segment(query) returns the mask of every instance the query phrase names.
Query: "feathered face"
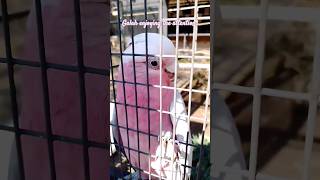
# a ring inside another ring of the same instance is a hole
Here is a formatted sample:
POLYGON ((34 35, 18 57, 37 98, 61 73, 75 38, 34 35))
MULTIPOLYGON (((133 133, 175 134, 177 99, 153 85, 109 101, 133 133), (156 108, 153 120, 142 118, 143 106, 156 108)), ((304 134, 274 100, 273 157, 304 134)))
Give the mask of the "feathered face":
MULTIPOLYGON (((143 84, 147 84, 147 76, 149 79, 149 84, 152 85, 159 85, 160 79, 160 75, 162 76, 162 85, 168 86, 172 85, 172 81, 174 76, 174 73, 169 72, 166 68, 167 64, 163 62, 162 63, 162 73, 160 74, 160 61, 159 57, 153 56, 148 56, 148 58, 144 57, 140 57, 135 59, 135 63, 134 61, 124 63, 123 66, 124 72, 123 70, 125 81, 132 83, 134 83, 134 74, 133 69, 135 72, 136 78, 136 82, 139 83, 143 84)), ((118 77, 123 75, 122 74, 118 74, 118 77)), ((118 72, 122 73, 122 70, 118 72)))
POLYGON ((147 84, 147 71, 149 78, 149 83, 153 85, 159 85, 160 75, 162 76, 163 81, 164 85, 169 86, 173 80, 174 74, 174 62, 175 48, 172 42, 166 37, 162 36, 162 42, 163 56, 171 55, 169 57, 165 57, 159 58, 160 50, 160 43, 161 35, 153 33, 148 33, 148 42, 145 41, 145 33, 134 36, 134 43, 129 43, 129 47, 124 51, 123 60, 125 80, 130 82, 134 82, 133 71, 135 69, 137 83, 142 83, 147 84), (148 56, 146 58, 146 51, 148 52, 148 56), (162 68, 159 67, 162 62, 162 68), (132 74, 126 74, 131 71, 132 74), (134 59, 132 54, 135 54, 134 59), (160 69, 163 71, 160 74, 160 69))

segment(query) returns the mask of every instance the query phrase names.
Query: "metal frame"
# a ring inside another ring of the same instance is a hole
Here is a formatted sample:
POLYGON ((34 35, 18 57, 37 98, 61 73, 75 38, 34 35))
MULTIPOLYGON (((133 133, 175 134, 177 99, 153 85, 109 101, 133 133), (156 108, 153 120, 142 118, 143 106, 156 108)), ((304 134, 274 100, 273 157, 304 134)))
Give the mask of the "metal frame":
MULTIPOLYGON (((204 128, 207 126, 207 121, 208 117, 201 118, 191 117, 191 101, 192 93, 197 93, 206 94, 206 110, 208 110, 209 102, 210 86, 208 81, 208 86, 207 90, 194 90, 191 85, 188 89, 180 88, 176 87, 177 78, 177 74, 176 72, 174 81, 175 83, 174 87, 163 86, 160 75, 160 85, 150 85, 148 81, 147 84, 137 83, 136 80, 132 83, 125 80, 124 79, 123 71, 121 76, 123 80, 119 81, 114 79, 113 67, 114 68, 118 67, 111 64, 111 71, 112 77, 110 82, 115 90, 115 84, 120 85, 122 84, 123 88, 125 84, 130 84, 142 86, 147 86, 149 91, 149 86, 155 87, 160 89, 160 109, 152 109, 148 104, 147 108, 138 106, 136 101, 135 105, 126 104, 126 102, 122 103, 116 101, 115 94, 113 90, 114 98, 110 101, 116 105, 124 105, 124 107, 130 107, 145 109, 149 109, 148 123, 149 121, 149 131, 148 135, 157 137, 159 135, 150 134, 150 111, 156 111, 160 113, 160 133, 162 129, 162 114, 168 114, 172 115, 176 118, 176 113, 169 112, 162 109, 162 89, 172 89, 175 91, 174 95, 174 99, 176 99, 176 90, 184 91, 189 93, 188 99, 189 99, 187 114, 186 116, 180 115, 187 119, 189 126, 190 124, 190 119, 199 120, 203 123, 202 139, 202 143, 199 147, 203 147, 204 128)), ((192 63, 186 64, 181 68, 191 69, 192 72, 193 72, 193 69, 202 69, 210 73, 208 66, 204 66, 194 63, 194 60, 199 58, 210 59, 206 56, 195 56, 197 38, 198 34, 197 30, 197 26, 194 26, 193 31, 193 40, 192 55, 188 56, 178 55, 179 50, 178 49, 179 42, 176 40, 176 56, 169 55, 163 54, 162 49, 162 38, 160 41, 160 53, 155 55, 160 57, 160 60, 163 57, 173 57, 176 61, 175 66, 175 70, 177 73, 177 62, 178 58, 186 58, 191 59, 192 63)), ((136 56, 141 56, 146 57, 146 62, 148 58, 148 47, 146 47, 146 54, 136 54, 133 47, 133 52, 129 54, 127 53, 123 53, 122 43, 121 24, 120 14, 118 11, 118 16, 117 21, 110 22, 113 24, 117 24, 119 32, 119 40, 120 52, 111 52, 111 56, 120 56, 120 65, 123 69, 123 63, 122 56, 131 56, 134 62, 136 56)), ((194 13, 194 17, 180 17, 179 13, 180 9, 179 5, 173 10, 177 11, 177 17, 173 18, 164 18, 169 21, 180 20, 190 20, 197 21, 201 19, 210 19, 210 17, 198 17, 198 0, 195 1, 195 6, 192 6, 192 9, 195 9, 194 13)), ((118 147, 126 149, 148 155, 149 152, 142 152, 138 149, 129 148, 129 143, 127 146, 114 143, 118 147)), ((109 124, 115 127, 124 129, 131 131, 143 134, 147 134, 138 130, 137 126, 137 130, 126 127, 119 126, 118 124, 109 124)), ((159 20, 162 20, 163 14, 163 1, 159 0, 159 20)), ((196 170, 197 174, 201 174, 199 166, 193 167, 188 166, 186 163, 181 165, 184 166, 184 171, 186 171, 186 168, 190 168, 196 170)), ((187 149, 191 147, 195 147, 195 145, 187 143, 189 139, 185 142, 180 142, 181 144, 185 144, 187 149)), ((179 31, 179 26, 176 26, 176 30, 175 39, 178 40, 180 36, 179 31)), ((134 13, 132 10, 132 4, 131 0, 130 1, 130 17, 132 18, 134 13)), ((191 73, 189 78, 190 84, 192 84, 193 78, 193 73, 191 73)), ((129 35, 134 42, 133 29, 131 26, 131 35, 129 35)), ((146 10, 144 13, 144 20, 147 20, 147 15, 149 14, 146 10)), ((161 27, 159 31, 159 35, 165 34, 161 27)), ((146 27, 145 31, 146 35, 146 40, 148 35, 148 30, 146 27)), ((200 156, 202 156, 202 148, 200 148, 200 156)), ((162 68, 161 61, 160 62, 160 73, 162 68)), ((146 7, 147 0, 144 0, 145 6, 146 7)), ((119 2, 117 5, 118 9, 120 8, 119 2)), ((140 167, 133 167, 139 170, 140 170, 140 167)), ((135 87, 135 94, 137 94, 137 90, 135 87)), ((136 79, 134 72, 133 78, 136 79)), ((189 138, 189 132, 186 136, 189 138)), ((197 175, 197 179, 201 178, 197 175)), ((160 144, 162 140, 160 137, 160 144)), ((176 103, 173 104, 174 108, 176 103)), ((148 66, 147 68, 147 74, 148 72, 148 66)), ((149 142, 149 148, 150 146, 150 140, 149 142)), ((162 151, 162 148, 159 149, 162 151)), ((149 93, 148 98, 149 100, 149 93)), ((149 160, 150 163, 150 157, 149 160)), ((149 169, 150 172, 150 166, 149 169)))
MULTIPOLYGON (((320 99, 319 95, 320 61, 320 22, 318 18, 318 9, 310 8, 294 8, 288 9, 280 7, 268 7, 268 0, 261 0, 259 13, 250 7, 253 12, 253 14, 243 12, 252 12, 244 8, 233 7, 227 6, 221 9, 226 12, 225 18, 230 18, 259 19, 259 23, 258 50, 256 58, 255 75, 254 87, 245 87, 234 85, 213 82, 214 42, 214 35, 216 30, 215 23, 210 24, 211 29, 210 36, 211 47, 210 75, 210 92, 213 93, 213 90, 224 90, 246 94, 253 95, 253 119, 251 137, 250 166, 249 171, 239 171, 230 169, 226 167, 221 167, 225 172, 242 174, 251 180, 258 179, 286 179, 284 178, 266 176, 256 172, 258 143, 261 96, 268 96, 307 101, 309 105, 306 140, 305 144, 303 173, 301 179, 305 180, 309 179, 310 164, 315 128, 317 108, 318 108, 320 99), (312 76, 312 88, 310 92, 306 93, 301 93, 265 88, 261 87, 261 74, 263 65, 264 57, 266 23, 268 19, 287 20, 295 20, 315 23, 316 27, 316 42, 312 76)), ((0 130, 5 131, 13 132, 15 135, 16 146, 18 151, 19 171, 22 180, 25 179, 24 173, 22 149, 21 144, 21 135, 32 136, 48 140, 47 145, 49 150, 51 179, 56 180, 56 174, 54 164, 54 156, 52 148, 54 141, 58 141, 83 145, 84 167, 86 179, 90 179, 89 168, 88 147, 96 147, 102 149, 108 148, 109 144, 105 144, 91 141, 88 140, 87 129, 85 85, 84 74, 88 73, 105 76, 109 76, 109 70, 87 67, 83 63, 83 49, 81 29, 80 7, 79 0, 74 0, 75 7, 74 12, 75 16, 78 64, 77 66, 52 63, 46 62, 43 34, 43 28, 41 6, 41 0, 35 0, 36 10, 40 62, 31 62, 27 60, 14 58, 12 54, 8 11, 6 0, 1 0, 2 8, 2 18, 5 38, 6 58, 0 58, 0 63, 7 65, 10 89, 12 115, 13 119, 13 127, 0 125, 0 130), (50 123, 50 110, 49 106, 47 69, 54 69, 58 70, 78 73, 81 109, 82 135, 81 139, 67 137, 63 136, 53 135, 50 123), (46 127, 46 133, 19 128, 17 97, 16 96, 16 87, 14 77, 14 65, 41 68, 42 85, 42 89, 44 93, 44 104, 46 127)), ((217 6, 216 1, 210 1, 211 9, 211 17, 203 17, 200 19, 211 19, 211 22, 215 22, 217 6)), ((179 18, 183 20, 194 18, 179 18)), ((214 163, 213 155, 210 160, 214 163)), ((147 12, 143 14, 147 19, 147 12)), ((175 20, 175 18, 171 18, 167 20, 175 20)), ((114 23, 120 24, 120 20, 114 23)), ((123 55, 120 49, 120 57, 123 55)), ((214 106, 210 106, 211 112, 214 106)), ((146 0, 143 5, 146 7, 146 0)), ((196 58, 193 54, 192 59, 196 58)), ((192 92, 190 89, 186 91, 192 92)))
POLYGON ((56 141, 82 145, 85 177, 86 180, 90 180, 90 173, 88 148, 93 147, 100 149, 104 149, 108 148, 109 144, 100 143, 88 140, 87 123, 87 117, 85 85, 85 74, 94 74, 104 76, 109 76, 109 70, 90 67, 85 66, 83 62, 83 45, 81 23, 80 0, 74 0, 74 16, 76 39, 77 58, 78 62, 76 66, 52 63, 47 63, 46 60, 43 29, 42 15, 41 0, 35 0, 35 5, 37 25, 37 32, 40 62, 34 62, 27 60, 14 58, 12 54, 11 43, 11 39, 9 23, 8 9, 6 0, 1 0, 2 12, 2 17, 5 40, 6 58, 0 57, 0 64, 6 64, 8 69, 9 82, 10 86, 11 105, 13 121, 13 127, 4 125, 0 125, 0 131, 6 131, 15 133, 15 139, 17 150, 19 168, 20 178, 21 180, 25 180, 25 175, 23 163, 23 158, 21 142, 21 135, 31 136, 48 140, 47 141, 50 167, 50 174, 51 180, 56 180, 56 173, 53 146, 53 142, 56 141), (50 69, 54 69, 69 72, 74 72, 78 73, 80 97, 82 133, 80 138, 73 138, 52 134, 52 131, 50 115, 50 105, 47 72, 50 69), (42 89, 43 93, 45 118, 46 124, 46 132, 42 132, 19 128, 18 107, 16 93, 16 87, 14 77, 14 67, 16 65, 39 68, 41 71, 42 89))
MULTIPOLYGON (((262 174, 258 172, 256 168, 257 164, 257 160, 259 136, 261 101, 261 96, 267 96, 274 97, 297 100, 305 100, 309 105, 304 153, 303 172, 300 179, 306 180, 310 179, 310 162, 312 154, 312 149, 315 129, 317 109, 319 106, 320 99, 319 95, 320 89, 319 85, 320 79, 320 75, 319 71, 320 67, 320 31, 319 8, 280 7, 274 6, 269 6, 268 0, 260 0, 260 7, 254 6, 222 6, 222 17, 228 19, 254 19, 259 21, 255 70, 253 87, 247 87, 236 85, 214 82, 211 80, 212 90, 223 90, 231 92, 252 95, 253 97, 253 102, 251 140, 249 170, 238 170, 227 167, 215 167, 226 173, 237 174, 244 176, 251 180, 259 179, 278 180, 283 180, 287 178, 283 177, 275 177, 262 174), (262 71, 265 52, 266 31, 267 21, 268 19, 276 20, 309 22, 314 24, 316 29, 316 43, 314 53, 314 57, 312 75, 312 86, 310 92, 302 93, 266 88, 262 88, 262 71)), ((216 1, 211 1, 211 22, 212 22, 216 22, 217 18, 215 13, 218 9, 216 1)), ((211 77, 213 77, 213 73, 214 67, 213 63, 214 59, 214 40, 211 38, 211 77)), ((214 37, 216 29, 214 23, 212 23, 210 36, 214 37)), ((212 163, 214 163, 214 157, 211 156, 212 163)), ((213 110, 213 106, 211 106, 211 111, 213 110)), ((215 170, 213 166, 212 172, 215 170)))

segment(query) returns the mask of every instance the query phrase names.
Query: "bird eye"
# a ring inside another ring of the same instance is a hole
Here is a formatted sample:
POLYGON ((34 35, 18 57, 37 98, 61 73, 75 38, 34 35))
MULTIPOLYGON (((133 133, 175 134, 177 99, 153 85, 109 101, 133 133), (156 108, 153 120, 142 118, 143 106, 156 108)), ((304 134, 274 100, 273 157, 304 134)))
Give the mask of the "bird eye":
POLYGON ((156 61, 151 61, 151 65, 154 66, 158 66, 158 62, 156 61))
POLYGON ((155 70, 158 70, 159 68, 160 63, 159 62, 159 58, 155 57, 149 57, 148 60, 149 67, 155 70))

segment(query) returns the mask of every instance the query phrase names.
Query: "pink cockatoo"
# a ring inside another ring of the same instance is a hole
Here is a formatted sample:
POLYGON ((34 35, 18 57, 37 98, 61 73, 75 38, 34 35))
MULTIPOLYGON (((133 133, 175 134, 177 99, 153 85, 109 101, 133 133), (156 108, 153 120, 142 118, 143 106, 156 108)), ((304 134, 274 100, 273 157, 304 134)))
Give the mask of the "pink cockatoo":
MULTIPOLYGON (((168 112, 176 113, 176 117, 172 114, 162 114, 162 130, 160 130, 160 112, 152 110, 148 111, 148 106, 147 71, 147 62, 148 64, 150 109, 160 110, 160 74, 162 79, 162 86, 169 86, 173 87, 173 79, 175 71, 175 47, 171 41, 166 37, 155 33, 147 33, 148 43, 146 44, 146 33, 135 35, 132 41, 124 52, 123 59, 123 68, 120 64, 116 79, 119 81, 125 81, 124 89, 122 83, 116 83, 116 99, 118 103, 116 109, 114 104, 110 104, 110 118, 112 125, 118 122, 119 128, 112 126, 110 128, 111 143, 115 139, 122 146, 131 148, 125 148, 125 153, 132 165, 137 168, 141 169, 142 178, 148 178, 149 166, 151 169, 151 174, 159 176, 161 174, 161 178, 172 179, 179 179, 188 178, 191 172, 191 168, 184 169, 185 160, 187 155, 187 166, 192 166, 192 146, 188 146, 188 151, 186 152, 187 133, 190 128, 186 116, 185 106, 180 93, 176 90, 176 103, 174 103, 174 89, 162 88, 162 110, 168 112), (167 150, 166 147, 171 148, 171 154, 165 156, 174 157, 175 162, 174 175, 169 175, 173 165, 169 165, 158 161, 166 158, 160 153, 161 145, 163 153, 167 150), (169 146, 165 146, 159 142, 159 138, 163 138, 162 133, 171 135, 164 143, 169 146), (161 37, 162 39, 162 53, 164 57, 159 58, 161 37), (141 54, 146 54, 146 45, 148 46, 148 59, 146 62, 146 56, 141 56, 141 54), (133 62, 133 55, 125 55, 133 53, 133 44, 134 46, 134 54, 138 54, 133 62), (149 138, 150 140, 150 147, 151 163, 149 163, 149 138), (162 61, 162 72, 160 73, 160 61, 162 61), (171 137, 173 130, 175 126, 175 136, 171 137), (115 110, 117 110, 118 120, 116 122, 116 115, 115 110), (148 113, 150 113, 150 124, 148 121, 148 113), (160 173, 164 168, 167 173, 160 173), (138 149, 146 153, 138 153, 138 149), (150 135, 148 135, 149 125, 150 125, 150 135), (137 132, 137 126, 139 130, 139 138, 137 132), (134 77, 134 70, 135 68, 136 77, 134 77), (136 99, 138 108, 136 110, 136 99), (127 135, 127 124, 129 129, 127 135), (129 104, 126 107, 122 104, 129 104), (137 95, 135 97, 135 89, 137 95), (177 142, 174 145, 173 141, 177 142)), ((111 154, 116 150, 115 146, 111 145, 110 150, 111 154)), ((189 137, 188 143, 191 144, 191 138, 189 137)), ((157 177, 152 175, 152 179, 157 177)))

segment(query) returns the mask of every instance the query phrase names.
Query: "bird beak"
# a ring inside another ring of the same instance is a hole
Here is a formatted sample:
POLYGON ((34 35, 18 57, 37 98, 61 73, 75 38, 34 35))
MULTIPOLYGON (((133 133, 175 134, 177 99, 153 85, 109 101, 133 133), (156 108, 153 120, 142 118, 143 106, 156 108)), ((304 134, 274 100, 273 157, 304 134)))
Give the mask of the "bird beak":
POLYGON ((174 73, 169 73, 168 72, 170 81, 172 81, 173 83, 174 79, 174 73))
POLYGON ((173 73, 169 71, 166 69, 165 70, 166 74, 167 73, 169 78, 172 83, 174 80, 175 73, 173 73))

